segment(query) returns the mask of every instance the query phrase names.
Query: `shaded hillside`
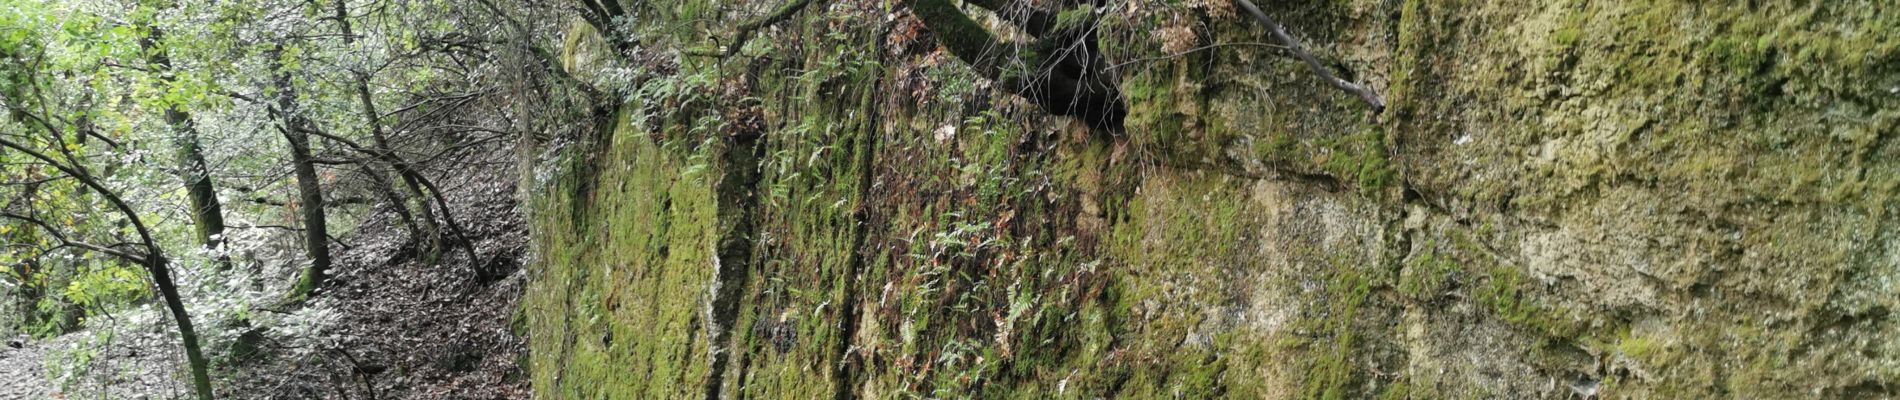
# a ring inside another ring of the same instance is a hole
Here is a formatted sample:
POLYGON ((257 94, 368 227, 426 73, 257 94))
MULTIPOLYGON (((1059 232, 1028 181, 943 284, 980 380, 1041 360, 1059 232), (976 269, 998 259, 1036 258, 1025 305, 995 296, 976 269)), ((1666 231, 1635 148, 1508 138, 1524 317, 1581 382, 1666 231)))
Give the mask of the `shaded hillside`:
POLYGON ((254 348, 234 350, 232 398, 421 399, 517 399, 530 397, 521 361, 524 340, 515 330, 522 279, 516 272, 527 243, 511 181, 499 174, 473 171, 444 183, 457 201, 450 208, 471 222, 467 227, 479 260, 472 263, 464 257, 449 256, 436 266, 420 261, 413 250, 402 248, 403 233, 393 228, 389 213, 382 213, 356 232, 353 246, 338 252, 335 284, 322 288, 321 310, 338 317, 315 332, 252 331, 254 348), (317 348, 296 348, 285 335, 317 343, 317 348), (492 281, 477 280, 478 276, 496 276, 492 281))

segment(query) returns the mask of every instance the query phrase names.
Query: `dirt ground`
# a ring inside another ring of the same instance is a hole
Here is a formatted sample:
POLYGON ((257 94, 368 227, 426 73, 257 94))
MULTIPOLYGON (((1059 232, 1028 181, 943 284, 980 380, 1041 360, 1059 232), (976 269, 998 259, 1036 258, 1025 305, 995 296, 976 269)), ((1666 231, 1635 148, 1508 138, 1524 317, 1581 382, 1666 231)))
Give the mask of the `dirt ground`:
POLYGON ((295 352, 272 351, 272 339, 263 340, 264 356, 237 366, 231 396, 237 398, 414 399, 526 399, 530 392, 520 363, 525 343, 510 329, 522 288, 520 265, 526 246, 526 232, 516 205, 512 179, 483 173, 454 183, 449 198, 457 220, 465 228, 478 260, 471 263, 463 250, 451 249, 437 266, 424 263, 400 245, 405 233, 380 221, 369 222, 352 241, 355 246, 339 255, 336 280, 321 293, 333 299, 344 320, 330 334, 338 339, 326 348, 303 357, 289 356, 295 352))

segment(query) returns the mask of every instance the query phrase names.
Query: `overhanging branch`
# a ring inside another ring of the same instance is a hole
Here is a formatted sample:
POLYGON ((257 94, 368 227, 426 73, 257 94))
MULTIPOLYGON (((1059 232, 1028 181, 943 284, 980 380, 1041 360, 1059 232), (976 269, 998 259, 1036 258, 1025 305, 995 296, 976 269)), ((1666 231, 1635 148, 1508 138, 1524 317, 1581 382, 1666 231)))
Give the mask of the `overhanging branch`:
MULTIPOLYGON (((51 157, 45 154, 4 138, 0 138, 0 147, 11 148, 41 161, 78 180, 85 186, 100 194, 130 221, 148 249, 156 253, 159 249, 156 240, 148 228, 129 204, 90 175, 82 168, 64 165, 51 157)), ((142 264, 146 258, 138 257, 142 264)))
POLYGON ((146 263, 147 257, 109 247, 69 239, 55 227, 36 218, 10 212, 0 211, 0 217, 4 217, 22 221, 36 226, 41 230, 60 242, 62 247, 74 247, 115 256, 142 265, 146 263))

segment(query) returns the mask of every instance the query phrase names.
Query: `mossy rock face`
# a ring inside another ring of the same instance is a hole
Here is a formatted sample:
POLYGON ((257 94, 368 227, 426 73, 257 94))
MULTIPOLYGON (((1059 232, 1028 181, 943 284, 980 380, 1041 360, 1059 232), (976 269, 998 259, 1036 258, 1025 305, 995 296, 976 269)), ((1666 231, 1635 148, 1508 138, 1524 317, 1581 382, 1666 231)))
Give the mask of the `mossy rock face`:
MULTIPOLYGON (((1900 163, 1892 137, 1896 87, 1900 12, 1836 4, 1769 2, 1747 8, 1665 2, 1515 2, 1457 7, 1423 3, 1405 5, 1399 27, 1398 73, 1406 77, 1394 85, 1393 148, 1412 188, 1453 216, 1472 218, 1461 230, 1494 268, 1510 268, 1526 288, 1516 295, 1567 315, 1568 322, 1505 315, 1506 319, 1594 358, 1570 378, 1613 396, 1781 398, 1819 394, 1851 397, 1883 393, 1900 371, 1890 366, 1897 355, 1882 337, 1893 334, 1891 288, 1878 283, 1895 274, 1894 183, 1900 163)), ((1523 308, 1493 307, 1493 311, 1524 313, 1523 308)))
POLYGON ((672 154, 623 118, 616 122, 612 139, 597 162, 614 167, 598 168, 591 196, 572 196, 581 190, 577 175, 552 185, 537 207, 538 260, 535 264, 536 279, 524 296, 530 337, 532 379, 539 392, 558 398, 593 398, 676 397, 699 393, 709 376, 707 355, 710 346, 700 338, 714 270, 715 213, 713 185, 701 174, 685 173, 696 166, 690 158, 672 154))
MULTIPOLYGON (((597 35, 577 23, 566 67, 637 70, 628 101, 594 136, 569 140, 537 169, 555 172, 529 186, 537 254, 523 308, 533 386, 543 398, 755 397, 1151 398, 1697 398, 1892 397, 1900 379, 1894 288, 1900 266, 1900 9, 1828 3, 1758 2, 1751 7, 1659 1, 1348 1, 1264 4, 1325 63, 1384 94, 1390 107, 1382 116, 1314 78, 1298 61, 1264 45, 1264 32, 1222 0, 1145 3, 1094 16, 1130 109, 1125 133, 1104 136, 1001 92, 912 28, 900 1, 861 0, 815 6, 754 41, 743 57, 719 61, 688 56, 657 66, 603 59, 597 35), (726 158, 736 135, 758 135, 759 158, 726 158), (729 327, 712 311, 721 293, 737 293, 729 327), (749 242, 749 253, 720 251, 734 239, 749 242)), ((765 10, 682 0, 644 2, 634 32, 656 51, 708 48, 712 32, 765 10)))

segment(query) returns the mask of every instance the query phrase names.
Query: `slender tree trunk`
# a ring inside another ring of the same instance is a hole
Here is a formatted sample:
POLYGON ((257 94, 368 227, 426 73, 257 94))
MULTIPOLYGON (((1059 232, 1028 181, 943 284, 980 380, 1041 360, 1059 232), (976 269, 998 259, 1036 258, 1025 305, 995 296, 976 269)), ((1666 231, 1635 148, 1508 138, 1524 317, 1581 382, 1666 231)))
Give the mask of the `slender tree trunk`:
MULTIPOLYGON (((45 291, 42 284, 38 282, 41 266, 34 258, 28 258, 15 268, 13 275, 19 282, 19 290, 15 298, 17 310, 22 317, 20 328, 22 332, 32 332, 28 329, 40 326, 48 317, 38 309, 39 302, 45 297, 45 291)), ((21 243, 34 243, 37 238, 23 234, 19 237, 7 237, 8 241, 17 239, 21 243)))
POLYGON ((189 365, 193 383, 200 400, 212 400, 214 396, 208 371, 209 362, 202 352, 198 335, 192 323, 178 290, 171 276, 166 257, 159 253, 157 247, 152 247, 153 253, 147 256, 146 265, 153 277, 168 310, 172 315, 177 325, 189 365))
POLYGON ((411 236, 413 240, 420 241, 423 231, 418 225, 417 219, 406 204, 405 198, 382 170, 378 169, 374 163, 366 162, 361 163, 364 173, 375 186, 375 190, 389 204, 411 236))
POLYGON ((291 147, 292 159, 301 200, 299 209, 304 223, 305 246, 312 263, 304 272, 292 293, 293 297, 303 297, 312 293, 326 281, 330 264, 325 210, 322 191, 311 156, 307 133, 302 127, 286 127, 284 134, 291 147))
POLYGON ((216 195, 214 182, 208 171, 209 166, 204 155, 198 135, 189 113, 182 111, 182 106, 175 106, 165 111, 165 119, 177 135, 174 142, 178 155, 181 173, 186 182, 188 197, 199 243, 204 246, 215 249, 221 247, 226 226, 222 213, 222 206, 216 195))
MULTIPOLYGON (((13 272, 19 281, 18 304, 18 312, 23 318, 22 329, 39 326, 43 321, 43 315, 38 309, 38 304, 44 298, 46 291, 39 279, 41 266, 38 262, 39 254, 34 254, 33 257, 25 257, 13 272)), ((15 243, 40 243, 42 239, 35 236, 35 230, 19 229, 10 234, 0 238, 15 243)), ((27 204, 32 204, 38 195, 39 184, 30 184, 25 186, 20 197, 27 204)), ((36 166, 28 167, 27 177, 35 177, 40 169, 36 166)), ((28 208, 25 212, 31 217, 38 213, 34 210, 28 208)))
MULTIPOLYGON (((370 73, 362 69, 353 69, 355 89, 363 116, 372 136, 374 149, 382 160, 396 170, 406 192, 406 202, 396 204, 403 207, 413 207, 423 230, 416 239, 422 246, 423 260, 432 264, 438 261, 444 248, 444 242, 442 230, 429 203, 430 197, 423 192, 424 178, 394 152, 387 135, 383 129, 369 84, 370 73)), ((345 46, 353 46, 356 40, 348 13, 348 0, 334 0, 334 20, 338 25, 345 46)), ((443 214, 449 213, 444 204, 443 214)))
MULTIPOLYGON (((171 131, 180 175, 186 185, 191 217, 199 244, 209 249, 222 249, 226 224, 222 216, 222 206, 216 195, 215 188, 195 125, 183 105, 171 104, 164 110, 163 117, 171 131)), ((158 46, 163 37, 163 31, 156 27, 149 27, 150 33, 140 44, 148 54, 148 62, 163 82, 170 83, 175 80, 172 63, 165 51, 158 46)), ((227 270, 231 264, 229 257, 220 256, 218 260, 219 270, 227 270)))
POLYGON ((315 292, 327 280, 330 264, 326 218, 322 189, 312 159, 308 134, 311 124, 300 112, 296 105, 294 84, 288 72, 281 65, 281 44, 267 53, 275 74, 276 100, 282 122, 281 129, 290 147, 293 166, 300 196, 299 210, 303 220, 306 251, 312 262, 290 293, 292 299, 304 298, 315 292))

